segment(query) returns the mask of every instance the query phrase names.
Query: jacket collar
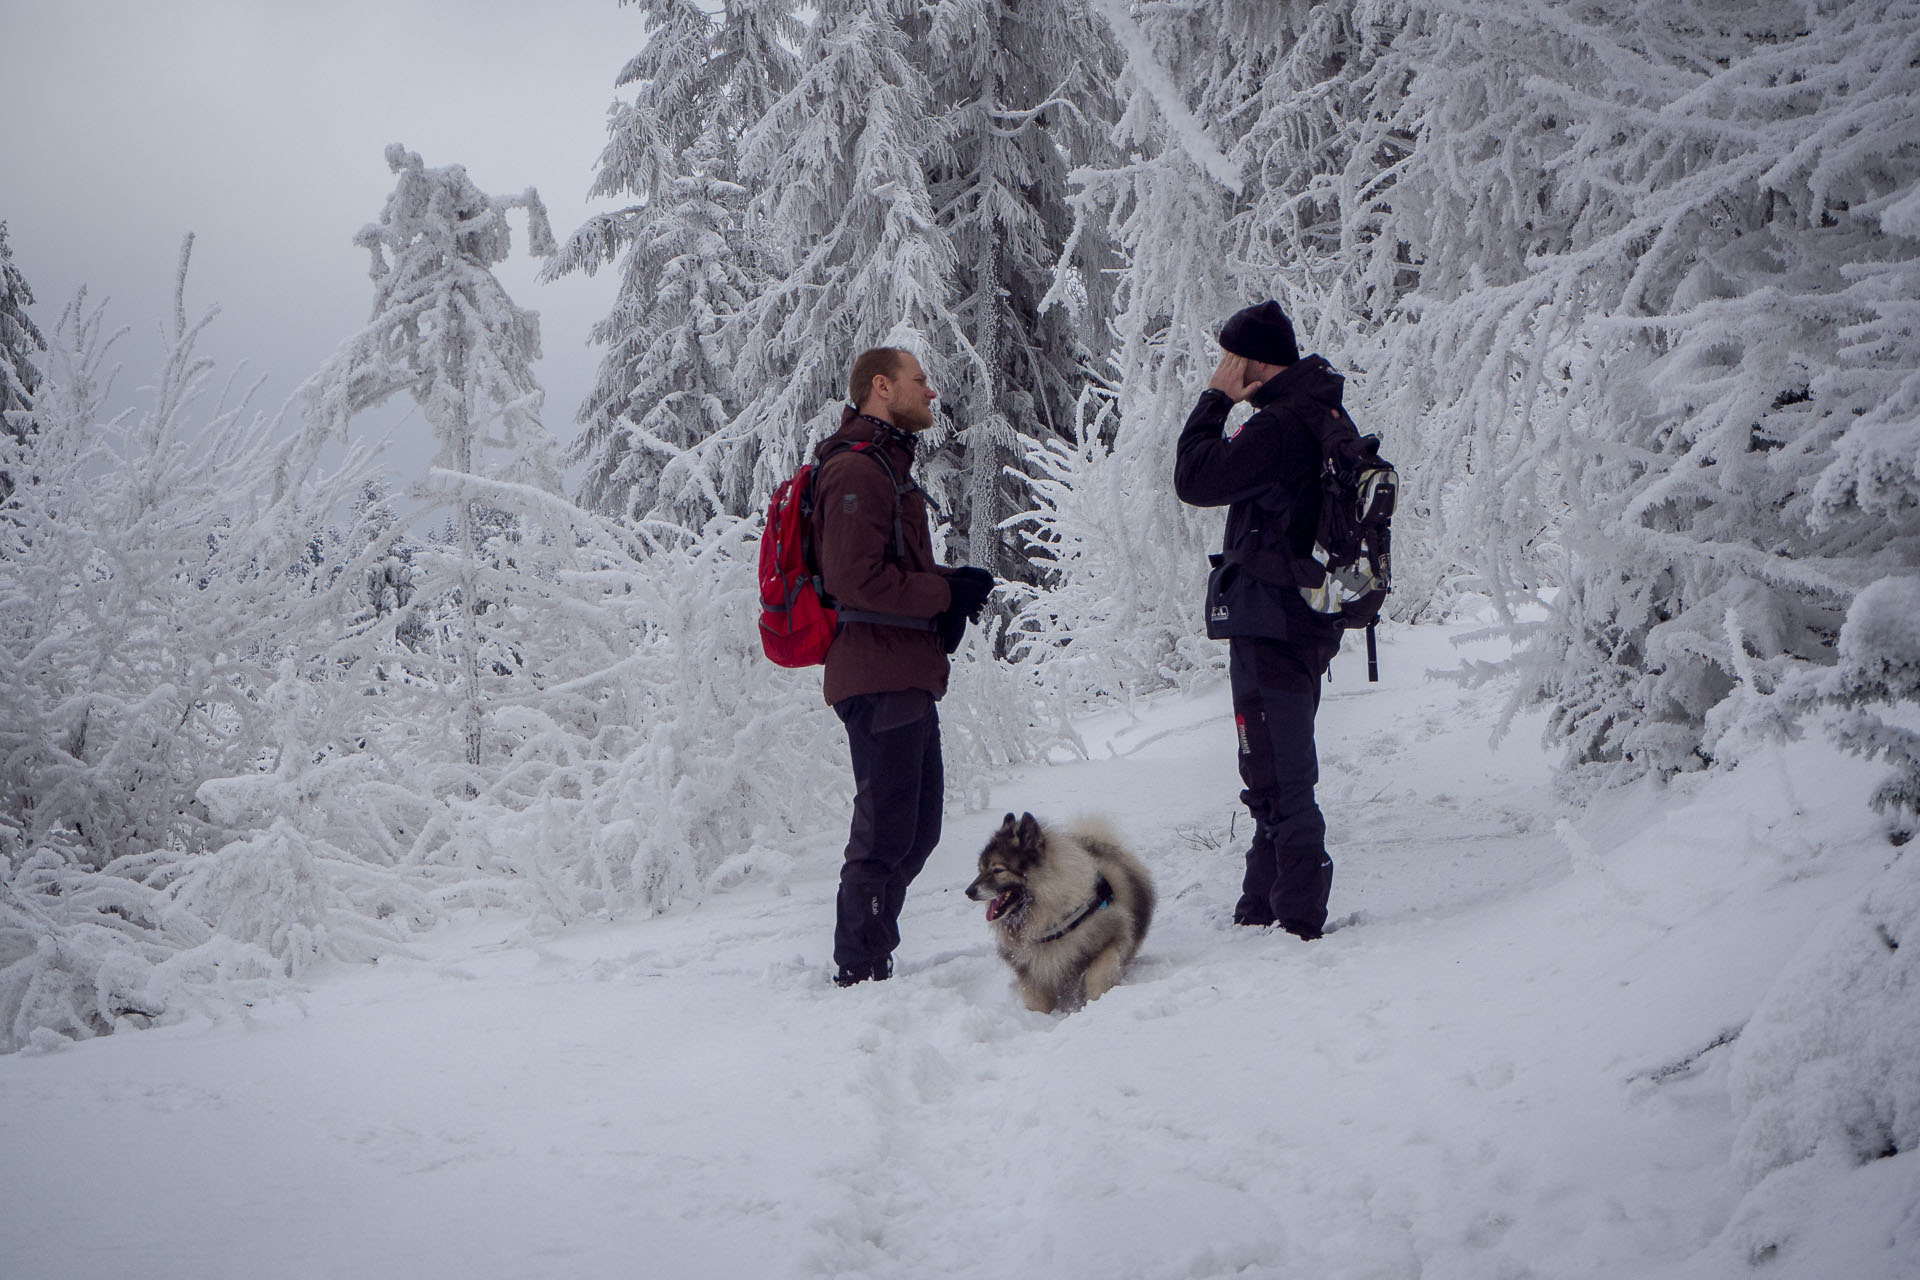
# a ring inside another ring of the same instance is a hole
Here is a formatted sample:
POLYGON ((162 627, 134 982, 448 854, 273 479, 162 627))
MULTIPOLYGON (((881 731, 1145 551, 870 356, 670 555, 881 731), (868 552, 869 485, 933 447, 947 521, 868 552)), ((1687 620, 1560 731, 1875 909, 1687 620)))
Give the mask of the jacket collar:
POLYGON ((840 429, 816 448, 816 457, 835 443, 871 441, 900 452, 910 464, 917 458, 917 440, 915 436, 882 419, 861 413, 850 405, 843 406, 840 429))
POLYGON ((1321 356, 1314 353, 1287 367, 1256 389, 1249 398, 1257 411, 1283 396, 1301 396, 1333 404, 1339 404, 1345 379, 1321 356))
POLYGON ((917 441, 914 435, 899 428, 891 422, 863 413, 857 413, 853 416, 857 422, 867 425, 873 432, 873 439, 882 443, 893 445, 904 450, 910 455, 917 454, 917 441))

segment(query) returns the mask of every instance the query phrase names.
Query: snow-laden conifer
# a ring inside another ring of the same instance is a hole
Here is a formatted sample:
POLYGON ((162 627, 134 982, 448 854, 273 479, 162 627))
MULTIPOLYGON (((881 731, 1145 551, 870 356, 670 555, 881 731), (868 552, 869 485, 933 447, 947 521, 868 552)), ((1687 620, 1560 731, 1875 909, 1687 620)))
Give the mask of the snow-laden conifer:
POLYGON ((1907 839, 1920 830, 1920 721, 1913 713, 1920 704, 1920 575, 1882 577, 1854 599, 1837 642, 1837 662, 1816 682, 1817 696, 1823 705, 1840 710, 1833 734, 1842 747, 1861 755, 1886 761, 1894 770, 1871 798, 1875 807, 1889 814, 1907 839))
POLYGON ((1016 476, 1026 468, 1025 442, 1070 436, 1076 400, 1104 353, 1113 275, 1104 235, 1097 231, 1072 239, 1070 167, 1104 156, 1116 107, 1117 46, 1083 2, 1011 6, 979 0, 941 0, 928 7, 923 41, 939 141, 928 168, 935 211, 953 246, 954 313, 969 344, 942 389, 946 411, 960 426, 966 476, 954 516, 966 535, 965 559, 1004 576, 1030 573, 1002 523, 1023 499, 1016 476), (1051 289, 1058 305, 1042 307, 1051 289))
MULTIPOLYGON (((32 434, 32 406, 43 374, 35 361, 47 350, 46 341, 27 311, 34 301, 32 290, 14 262, 5 222, 0 220, 0 428, 23 442, 32 434)), ((0 501, 4 501, 12 483, 8 473, 0 468, 0 501)))
MULTIPOLYGON (((750 505, 796 466, 806 445, 835 428, 852 355, 871 345, 901 345, 917 351, 936 389, 948 384, 966 347, 961 322, 952 309, 954 245, 937 220, 926 167, 939 139, 923 58, 885 0, 832 0, 820 6, 802 41, 795 84, 740 137, 740 176, 751 195, 747 214, 769 273, 740 314, 738 382, 742 407, 728 427, 692 449, 675 466, 732 504, 750 505)), ((938 504, 945 508, 951 483, 937 463, 921 476, 938 504)), ((935 445, 945 439, 944 422, 929 437, 935 445)))
POLYGON ((589 509, 636 518, 654 515, 693 521, 718 505, 708 493, 662 495, 661 472, 681 452, 722 428, 732 417, 736 395, 723 326, 745 301, 746 283, 736 255, 742 189, 720 178, 694 173, 674 178, 652 211, 599 215, 595 223, 631 222, 617 233, 626 243, 620 293, 611 312, 592 331, 593 340, 607 347, 598 383, 582 410, 582 428, 569 450, 569 458, 587 463, 578 496, 589 509))
POLYGON ((1643 9, 1617 19, 1567 6, 1473 3, 1435 19, 1414 85, 1424 138, 1398 189, 1396 227, 1421 275, 1382 368, 1428 405, 1421 480, 1442 540, 1505 600, 1548 578, 1563 585, 1528 654, 1533 689, 1551 700, 1572 777, 1615 778, 1699 767, 1729 748, 1742 723, 1786 711, 1766 705, 1808 668, 1831 665, 1841 623, 1857 594, 1886 575, 1910 572, 1920 547, 1914 479, 1917 348, 1907 301, 1920 286, 1920 243, 1903 217, 1920 181, 1908 114, 1917 91, 1913 3, 1643 9))
POLYGON ((398 180, 379 221, 362 228, 355 241, 370 252, 376 294, 372 318, 300 392, 307 412, 318 422, 341 428, 356 414, 404 391, 418 403, 439 447, 421 491, 450 510, 451 538, 443 552, 427 555, 420 567, 441 598, 456 601, 457 629, 453 641, 465 758, 470 765, 481 762, 486 680, 516 675, 529 660, 509 596, 539 579, 538 571, 515 574, 520 559, 532 570, 548 549, 562 555, 570 536, 545 523, 539 502, 522 498, 559 493, 559 451, 540 420, 541 393, 531 367, 540 354, 538 317, 514 303, 491 270, 510 253, 509 210, 526 210, 531 251, 542 257, 555 249, 537 192, 497 198, 480 191, 459 164, 429 169, 418 155, 394 144, 385 155, 398 180))
POLYGON ((553 268, 584 271, 621 259, 621 296, 595 336, 608 350, 575 455, 591 463, 582 497, 598 509, 696 519, 703 510, 749 511, 806 440, 829 428, 846 362, 862 347, 892 340, 914 346, 928 366, 964 452, 964 482, 948 456, 930 458, 924 478, 969 544, 963 554, 1021 572, 994 551, 1007 502, 1006 464, 1024 465, 1016 440, 1064 430, 1102 331, 1109 283, 1098 232, 1078 240, 1063 308, 1040 307, 1068 232, 1067 169, 1103 143, 1115 60, 1110 41, 1081 5, 1007 7, 952 0, 918 10, 842 0, 806 15, 781 0, 736 0, 714 16, 680 0, 649 4, 650 42, 621 75, 635 97, 615 107, 594 193, 631 195, 636 203, 588 221, 553 268))
POLYGON ((746 193, 736 182, 738 134, 792 81, 792 55, 781 39, 792 30, 791 3, 737 0, 720 19, 686 0, 655 0, 643 6, 649 26, 646 44, 617 77, 617 87, 633 86, 633 98, 615 102, 591 194, 631 200, 622 208, 593 216, 570 237, 545 273, 548 278, 619 263, 619 288, 612 311, 595 326, 590 338, 605 349, 594 388, 578 414, 583 428, 569 448, 569 460, 588 464, 578 496, 590 510, 636 517, 655 515, 694 521, 724 503, 697 483, 677 482, 670 498, 661 491, 661 472, 679 453, 723 427, 737 410, 731 323, 752 288, 757 257, 743 229, 746 193))

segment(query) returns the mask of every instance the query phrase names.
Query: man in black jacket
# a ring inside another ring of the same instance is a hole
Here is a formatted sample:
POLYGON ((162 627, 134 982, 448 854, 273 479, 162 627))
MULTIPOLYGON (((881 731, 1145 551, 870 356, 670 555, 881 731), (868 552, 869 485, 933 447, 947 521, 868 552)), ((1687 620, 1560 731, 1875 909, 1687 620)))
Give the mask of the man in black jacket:
POLYGON ((1341 412, 1342 377, 1318 354, 1300 358, 1291 322, 1272 300, 1236 312, 1219 334, 1224 356, 1178 438, 1175 491, 1187 504, 1229 507, 1223 551, 1209 593, 1209 635, 1230 641, 1229 668, 1245 802, 1255 822, 1235 923, 1278 926, 1303 939, 1319 938, 1325 924, 1333 868, 1325 846, 1325 822, 1313 796, 1318 774, 1313 730, 1323 676, 1340 643, 1340 626, 1307 606, 1289 570, 1295 560, 1310 556, 1319 509, 1321 454, 1310 416, 1341 412), (1222 434, 1230 409, 1249 400, 1256 411, 1235 433, 1222 434))

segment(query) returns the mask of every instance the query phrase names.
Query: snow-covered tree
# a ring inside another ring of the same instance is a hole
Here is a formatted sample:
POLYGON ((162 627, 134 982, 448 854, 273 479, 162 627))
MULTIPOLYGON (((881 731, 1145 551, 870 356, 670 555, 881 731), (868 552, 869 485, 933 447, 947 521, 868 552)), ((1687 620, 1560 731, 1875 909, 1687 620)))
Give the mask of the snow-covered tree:
MULTIPOLYGON (((42 375, 34 360, 48 348, 45 340, 26 309, 35 301, 31 289, 14 262, 5 222, 0 220, 0 428, 22 443, 33 433, 31 410, 42 375)), ((13 484, 8 472, 0 468, 0 501, 4 501, 13 484)))
POLYGON ((658 513, 696 521, 707 494, 662 502, 660 472, 678 454, 724 426, 733 415, 734 391, 721 328, 746 298, 745 280, 735 255, 740 188, 717 178, 693 173, 675 178, 653 212, 600 215, 595 222, 628 221, 621 289, 612 312, 592 329, 593 340, 608 347, 596 387, 582 411, 582 430, 568 450, 570 459, 588 464, 578 496, 589 509, 637 518, 658 513))
POLYGON ((737 410, 735 333, 730 327, 760 275, 760 256, 745 230, 746 191, 737 182, 739 137, 789 88, 796 73, 790 43, 797 31, 791 0, 733 0, 718 17, 688 0, 648 0, 646 45, 620 72, 616 87, 634 86, 632 100, 615 102, 591 195, 625 197, 633 203, 592 218, 572 235, 546 272, 549 277, 620 263, 620 285, 613 309, 593 330, 592 340, 606 349, 594 389, 580 411, 581 432, 570 447, 569 460, 588 464, 579 497, 590 510, 631 516, 662 515, 697 524, 703 513, 729 505, 717 494, 683 475, 663 497, 661 473, 679 454, 724 427, 737 410))
MULTIPOLYGON (((316 700, 338 710, 341 666, 334 643, 359 607, 354 584, 367 566, 350 556, 315 564, 327 525, 369 478, 369 460, 355 449, 330 473, 319 465, 326 439, 213 397, 214 369, 195 349, 214 312, 191 320, 184 304, 187 255, 183 249, 173 308, 165 321, 166 355, 147 408, 110 413, 108 356, 114 337, 83 297, 66 309, 55 332, 37 402, 30 468, 18 437, 0 433, 0 466, 17 478, 0 519, 0 637, 10 658, 0 669, 0 1050, 16 1046, 37 1027, 81 1037, 166 1012, 185 982, 269 973, 281 960, 225 934, 173 893, 188 867, 245 832, 204 790, 224 778, 255 773, 284 734, 311 734, 312 722, 277 721, 270 692, 293 669, 316 700)), ((309 889, 329 901, 343 863, 310 864, 309 889)), ((378 910, 368 905, 357 930, 379 930, 378 910)))
POLYGON ((1055 270, 1070 225, 1068 169, 1104 144, 1117 55, 1082 4, 1009 6, 968 0, 902 6, 883 0, 835 0, 801 20, 785 0, 735 0, 714 16, 683 0, 648 4, 651 40, 620 78, 636 87, 632 103, 616 104, 594 194, 630 194, 636 203, 583 225, 554 270, 589 269, 622 258, 621 296, 596 335, 609 349, 575 455, 590 462, 582 497, 599 510, 660 513, 695 523, 704 511, 748 512, 809 439, 830 426, 847 358, 866 345, 903 342, 921 352, 961 441, 967 478, 956 478, 952 457, 930 458, 925 479, 968 542, 964 553, 1018 571, 996 552, 1010 484, 1004 468, 1025 465, 1018 438, 1063 431, 1100 346, 1112 276, 1099 231, 1077 240, 1068 271, 1055 270))
POLYGON ((1026 468, 1024 441, 1069 436, 1076 400, 1104 353, 1112 272, 1103 234, 1082 235, 1063 261, 1072 227, 1070 167, 1103 156, 1116 106, 1117 47, 1083 2, 1008 4, 979 0, 940 0, 925 7, 923 45, 938 136, 926 163, 937 220, 953 244, 953 311, 966 343, 941 389, 946 414, 961 427, 966 480, 953 517, 966 536, 965 559, 1003 574, 1028 572, 1016 543, 1003 554, 1003 521, 1023 495, 1009 472, 1026 468), (1051 290, 1062 305, 1042 308, 1051 290))
POLYGON ((1871 799, 1875 807, 1890 815, 1905 840, 1920 830, 1920 728, 1913 723, 1912 709, 1920 705, 1920 576, 1889 576, 1872 583, 1855 598, 1837 641, 1837 662, 1811 683, 1820 704, 1840 710, 1833 734, 1843 748, 1893 765, 1893 771, 1871 799))
POLYGON ((515 553, 529 559, 558 536, 542 521, 542 496, 559 493, 559 450, 539 419, 542 396, 531 369, 539 354, 538 315, 516 306, 491 270, 510 253, 509 210, 526 210, 532 253, 544 256, 555 251, 543 208, 534 190, 510 197, 489 196, 474 185, 461 165, 429 169, 418 155, 394 144, 385 155, 398 180, 379 221, 362 228, 355 241, 370 252, 376 295, 372 318, 300 392, 314 420, 341 427, 356 414, 404 390, 418 403, 439 447, 423 492, 451 508, 453 542, 426 570, 457 603, 459 626, 454 642, 462 700, 461 735, 468 764, 480 763, 485 702, 483 656, 491 642, 519 658, 511 638, 503 634, 516 614, 505 598, 532 578, 510 572, 515 553), (514 513, 517 518, 487 528, 489 507, 514 513))
MULTIPOLYGON (((675 468, 703 478, 730 504, 751 504, 794 468, 806 443, 837 424, 837 408, 846 398, 845 374, 852 353, 873 345, 901 345, 918 351, 937 388, 949 377, 962 326, 951 308, 953 243, 936 221, 925 161, 937 137, 922 60, 887 0, 832 0, 820 6, 799 47, 797 81, 740 139, 741 181, 751 191, 748 219, 769 271, 739 319, 741 409, 729 426, 684 455, 675 468)), ((922 478, 939 502, 949 487, 938 471, 922 478)))
POLYGON ((1693 768, 1716 758, 1737 732, 1806 669, 1831 665, 1842 620, 1860 591, 1920 559, 1920 383, 1910 301, 1920 283, 1920 165, 1907 116, 1919 87, 1913 3, 1651 6, 1612 16, 1578 6, 1475 2, 1436 17, 1412 88, 1424 138, 1397 189, 1397 227, 1422 275, 1383 366, 1429 404, 1422 461, 1440 536, 1506 600, 1540 580, 1543 551, 1561 589, 1529 652, 1531 688, 1554 703, 1553 732, 1567 744, 1570 777, 1615 778, 1693 768))

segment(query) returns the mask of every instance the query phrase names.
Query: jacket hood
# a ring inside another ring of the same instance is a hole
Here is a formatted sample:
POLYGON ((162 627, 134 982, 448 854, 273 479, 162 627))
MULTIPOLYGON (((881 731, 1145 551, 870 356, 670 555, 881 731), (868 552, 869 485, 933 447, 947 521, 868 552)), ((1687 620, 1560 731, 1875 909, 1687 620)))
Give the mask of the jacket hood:
POLYGON ((1283 396, 1303 397, 1331 406, 1340 405, 1345 380, 1321 355, 1313 354, 1286 368, 1260 386, 1249 398, 1257 410, 1283 396))

